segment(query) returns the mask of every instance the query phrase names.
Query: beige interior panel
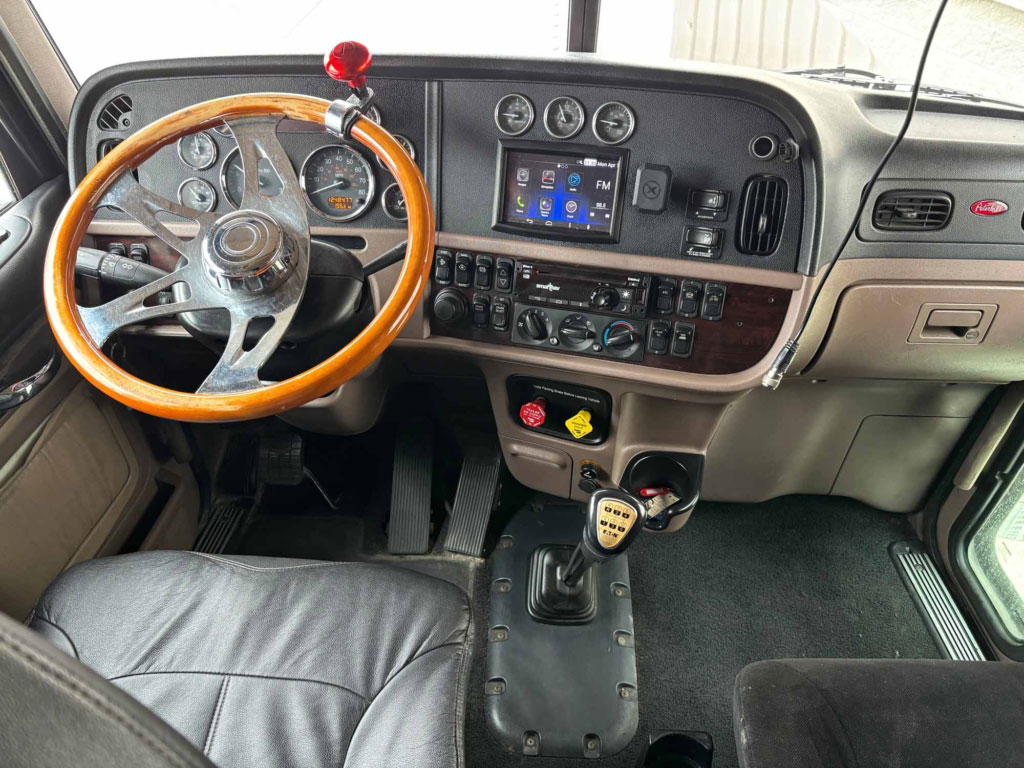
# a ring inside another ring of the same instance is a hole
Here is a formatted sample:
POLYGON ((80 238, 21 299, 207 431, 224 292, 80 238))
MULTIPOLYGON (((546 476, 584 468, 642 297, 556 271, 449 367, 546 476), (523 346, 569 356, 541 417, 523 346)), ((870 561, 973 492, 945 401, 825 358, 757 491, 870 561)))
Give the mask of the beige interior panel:
POLYGON ((918 509, 948 456, 971 421, 968 417, 870 416, 863 420, 833 485, 830 494, 855 498, 879 508, 896 512, 909 512, 918 509))
POLYGON ((563 498, 569 496, 574 476, 573 458, 566 452, 546 445, 540 445, 506 437, 501 437, 501 444, 508 468, 512 474, 518 481, 535 490, 563 498))
POLYGON ((125 520, 138 517, 155 491, 153 457, 137 425, 126 413, 82 381, 45 421, 45 426, 33 436, 30 450, 14 453, 17 465, 4 474, 7 478, 0 492, 0 609, 16 617, 26 616, 43 590, 65 567, 120 545, 110 539, 115 530, 131 531, 125 520))
MULTIPOLYGON (((831 494, 865 420, 878 416, 925 417, 915 424, 914 457, 889 454, 885 434, 876 434, 873 427, 869 428, 857 453, 875 451, 889 456, 894 468, 884 494, 876 493, 869 482, 852 489, 844 483, 844 494, 889 511, 910 511, 905 502, 934 480, 934 472, 928 477, 912 474, 914 466, 939 467, 949 454, 952 422, 964 428, 994 386, 986 384, 955 384, 919 381, 786 379, 777 391, 758 389, 733 404, 726 413, 707 452, 702 499, 751 503, 793 493, 831 494)), ((857 472, 856 461, 849 471, 857 472)))
POLYGON ((817 362, 810 369, 811 375, 939 379, 951 381, 980 381, 1005 382, 1024 378, 1024 286, 873 283, 854 286, 842 295, 832 329, 817 362), (974 326, 941 325, 945 323, 970 323, 969 315, 978 317, 974 326), (964 320, 955 319, 958 312, 964 320))
POLYGON ((198 535, 198 517, 200 502, 199 488, 194 475, 187 465, 174 465, 161 468, 157 475, 157 480, 171 485, 173 490, 156 521, 139 547, 140 551, 157 550, 190 550, 198 535))

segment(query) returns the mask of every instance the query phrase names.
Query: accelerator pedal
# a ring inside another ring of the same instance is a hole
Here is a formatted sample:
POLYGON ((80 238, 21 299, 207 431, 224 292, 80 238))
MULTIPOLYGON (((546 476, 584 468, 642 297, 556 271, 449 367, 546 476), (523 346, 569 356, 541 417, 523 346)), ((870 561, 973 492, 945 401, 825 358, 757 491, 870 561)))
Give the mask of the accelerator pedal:
POLYGON ((495 505, 498 493, 501 468, 501 449, 493 439, 480 442, 471 449, 466 450, 445 538, 445 550, 475 557, 483 556, 485 538, 491 514, 495 505))
POLYGON ((247 498, 233 498, 220 501, 216 503, 206 523, 193 546, 192 551, 201 553, 214 554, 223 553, 234 534, 250 517, 254 508, 254 500, 247 498))
POLYGON ((985 656, 949 590, 942 579, 931 557, 920 542, 913 541, 891 543, 889 552, 902 580, 933 638, 946 658, 957 661, 984 661, 985 656))
POLYGON ((389 553, 401 555, 414 554, 426 554, 429 550, 431 511, 433 449, 431 435, 423 425, 413 424, 403 428, 397 436, 393 467, 390 515, 387 531, 389 553))

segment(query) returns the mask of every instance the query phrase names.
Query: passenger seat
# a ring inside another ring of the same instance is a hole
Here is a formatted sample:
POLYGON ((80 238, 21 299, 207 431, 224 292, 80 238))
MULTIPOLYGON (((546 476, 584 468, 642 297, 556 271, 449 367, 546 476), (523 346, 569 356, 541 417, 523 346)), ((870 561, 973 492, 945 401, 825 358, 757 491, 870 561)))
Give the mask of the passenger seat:
POLYGON ((1024 665, 1012 663, 923 660, 869 660, 807 659, 762 661, 745 667, 737 677, 734 698, 735 733, 741 768, 932 768, 939 766, 990 768, 1024 765, 1024 665))

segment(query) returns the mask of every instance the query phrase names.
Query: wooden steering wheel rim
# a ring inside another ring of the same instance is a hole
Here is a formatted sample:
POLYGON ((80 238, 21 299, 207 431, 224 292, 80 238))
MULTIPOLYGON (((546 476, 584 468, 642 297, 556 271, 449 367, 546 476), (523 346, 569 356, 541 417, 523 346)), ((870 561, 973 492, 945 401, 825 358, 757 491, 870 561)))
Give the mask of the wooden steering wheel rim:
POLYGON ((74 273, 77 250, 104 193, 117 178, 135 168, 161 148, 190 133, 217 125, 226 120, 277 115, 323 124, 329 101, 302 95, 264 93, 215 99, 182 109, 148 125, 119 144, 86 175, 68 200, 52 233, 44 268, 44 300, 48 318, 58 343, 72 364, 98 389, 127 406, 158 417, 190 422, 220 422, 257 418, 285 411, 320 397, 355 376, 379 356, 406 325, 418 305, 429 276, 434 240, 434 217, 427 186, 417 166, 387 131, 362 116, 352 126, 351 137, 375 153, 393 174, 405 198, 408 214, 408 237, 405 261, 394 290, 374 318, 354 340, 329 358, 299 375, 257 390, 224 394, 193 394, 160 387, 126 373, 102 353, 86 330, 76 305, 74 273))

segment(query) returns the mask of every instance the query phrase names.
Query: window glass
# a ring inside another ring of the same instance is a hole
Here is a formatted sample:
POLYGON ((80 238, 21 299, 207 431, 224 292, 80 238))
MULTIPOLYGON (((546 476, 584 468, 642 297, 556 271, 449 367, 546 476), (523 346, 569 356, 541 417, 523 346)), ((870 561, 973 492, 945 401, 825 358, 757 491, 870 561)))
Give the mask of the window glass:
POLYGON ((510 5, 475 0, 383 0, 379 2, 357 3, 333 0, 185 0, 164 3, 117 0, 73 2, 66 0, 32 0, 40 17, 79 82, 107 66, 141 60, 212 56, 284 54, 322 54, 342 40, 359 40, 376 53, 411 53, 540 56, 566 50, 569 0, 518 0, 510 5))
POLYGON ((10 181, 4 168, 0 165, 0 211, 6 210, 10 206, 17 200, 17 195, 10 181))
POLYGON ((968 543, 968 562, 994 607, 1009 636, 1016 642, 1024 642, 1024 469, 1022 469, 968 543))
MULTIPOLYGON (((923 44, 940 0, 644 0, 602 0, 597 53, 624 60, 684 59, 778 70, 788 70, 844 66, 872 72, 894 81, 913 82, 923 44)), ((1024 0, 950 0, 936 34, 922 82, 1018 103, 1024 102, 1024 0)))

